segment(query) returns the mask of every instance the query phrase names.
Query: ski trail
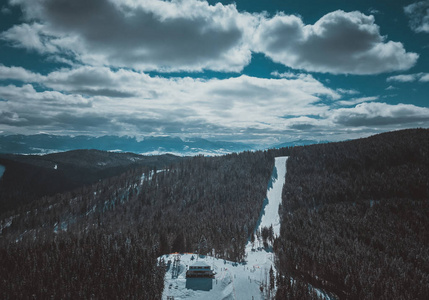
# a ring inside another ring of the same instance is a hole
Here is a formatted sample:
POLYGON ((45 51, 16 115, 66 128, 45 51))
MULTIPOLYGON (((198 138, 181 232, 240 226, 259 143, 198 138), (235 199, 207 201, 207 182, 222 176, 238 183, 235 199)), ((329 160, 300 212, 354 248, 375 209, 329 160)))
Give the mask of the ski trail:
POLYGON ((270 184, 267 191, 267 197, 268 203, 263 209, 261 220, 259 225, 258 230, 262 230, 262 227, 268 227, 273 226, 273 231, 275 236, 278 236, 280 232, 280 219, 278 211, 280 205, 282 201, 282 192, 285 181, 286 173, 286 162, 289 157, 275 157, 275 164, 270 184))
MULTIPOLYGON (((275 270, 273 254, 270 246, 266 249, 259 247, 254 247, 249 240, 245 248, 246 257, 244 263, 236 263, 229 261, 208 256, 198 257, 199 261, 203 260, 209 265, 216 274, 213 279, 208 279, 208 287, 194 288, 190 288, 190 280, 186 278, 186 268, 195 262, 196 254, 181 254, 180 257, 181 270, 177 278, 172 279, 172 266, 168 269, 164 279, 165 283, 162 299, 165 300, 174 298, 174 300, 190 299, 195 300, 199 299, 210 300, 259 300, 266 299, 268 294, 274 295, 275 290, 268 291, 269 279, 268 275, 271 267, 275 270), (261 292, 261 286, 263 286, 263 292, 261 292)), ((278 236, 280 229, 280 220, 278 211, 282 198, 282 191, 286 175, 286 163, 287 157, 277 157, 270 182, 267 189, 266 197, 259 222, 256 229, 260 231, 262 227, 270 227, 272 224, 274 234, 278 236)), ((161 257, 166 262, 173 259, 171 255, 165 255, 161 257)))

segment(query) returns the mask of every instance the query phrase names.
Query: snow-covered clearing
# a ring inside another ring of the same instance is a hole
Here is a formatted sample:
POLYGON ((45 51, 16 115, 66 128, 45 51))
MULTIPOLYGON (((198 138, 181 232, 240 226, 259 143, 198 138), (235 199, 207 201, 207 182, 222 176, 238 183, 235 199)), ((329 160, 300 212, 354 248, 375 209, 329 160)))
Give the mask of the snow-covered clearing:
MULTIPOLYGON (((161 257, 167 263, 170 259, 171 263, 165 276, 165 282, 162 300, 172 299, 176 300, 181 299, 225 300, 229 299, 246 300, 255 300, 263 299, 266 291, 261 292, 260 286, 269 283, 269 271, 272 266, 274 270, 274 257, 273 253, 262 248, 253 248, 250 240, 246 246, 246 256, 245 263, 238 264, 233 262, 208 256, 203 257, 199 257, 195 254, 177 254, 165 255, 161 257), (214 278, 198 278, 186 279, 186 273, 187 267, 195 263, 197 259, 208 264, 211 268, 216 273, 214 278), (180 261, 177 276, 173 276, 173 264, 175 257, 179 257, 180 261)), ((273 226, 274 235, 279 235, 280 227, 278 209, 281 202, 281 195, 286 173, 286 163, 287 157, 277 157, 275 160, 275 168, 267 192, 267 200, 262 212, 260 221, 257 229, 273 226)))
POLYGON ((282 192, 283 186, 285 182, 286 168, 286 163, 287 157, 277 157, 275 161, 275 166, 271 180, 270 185, 267 191, 267 195, 268 203, 264 208, 262 213, 262 217, 259 226, 259 230, 263 227, 268 227, 273 226, 273 232, 275 236, 278 236, 280 232, 280 219, 278 211, 280 205, 282 200, 282 192))

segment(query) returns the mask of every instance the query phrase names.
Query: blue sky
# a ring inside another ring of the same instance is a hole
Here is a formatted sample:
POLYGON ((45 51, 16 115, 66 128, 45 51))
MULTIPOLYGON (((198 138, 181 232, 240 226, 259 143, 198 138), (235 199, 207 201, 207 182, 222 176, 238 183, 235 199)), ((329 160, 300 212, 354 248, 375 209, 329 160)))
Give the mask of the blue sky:
POLYGON ((209 139, 248 142, 267 145, 302 139, 335 141, 360 137, 384 131, 416 127, 429 127, 429 1, 279 1, 242 0, 238 1, 208 1, 188 0, 168 1, 146 0, 11 0, 2 2, 0 21, 0 134, 29 134, 46 133, 66 135, 83 135, 176 136, 183 138, 200 137, 209 139))

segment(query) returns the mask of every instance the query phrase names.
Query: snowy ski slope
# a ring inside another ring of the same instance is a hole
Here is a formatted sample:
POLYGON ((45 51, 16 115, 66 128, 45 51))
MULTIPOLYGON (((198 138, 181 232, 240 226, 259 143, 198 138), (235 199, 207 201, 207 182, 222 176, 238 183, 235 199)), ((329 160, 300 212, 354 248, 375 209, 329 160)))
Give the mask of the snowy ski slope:
MULTIPOLYGON (((260 289, 261 283, 269 282, 268 276, 271 265, 274 270, 273 253, 259 247, 252 249, 250 241, 246 246, 246 263, 238 264, 228 261, 208 256, 202 257, 198 257, 194 254, 173 254, 161 256, 167 263, 169 259, 172 262, 165 276, 165 282, 162 300, 172 299, 176 300, 183 299, 226 300, 231 299, 242 300, 258 300, 263 299, 264 294, 260 289), (187 266, 194 264, 197 259, 208 264, 217 273, 213 279, 186 279, 186 270, 187 266), (174 258, 177 256, 180 260, 179 266, 174 272, 173 267, 174 258)), ((275 160, 275 169, 269 186, 267 192, 267 203, 264 208, 258 228, 273 226, 274 234, 279 235, 280 227, 278 210, 281 199, 282 188, 285 182, 287 157, 277 157, 275 160)))

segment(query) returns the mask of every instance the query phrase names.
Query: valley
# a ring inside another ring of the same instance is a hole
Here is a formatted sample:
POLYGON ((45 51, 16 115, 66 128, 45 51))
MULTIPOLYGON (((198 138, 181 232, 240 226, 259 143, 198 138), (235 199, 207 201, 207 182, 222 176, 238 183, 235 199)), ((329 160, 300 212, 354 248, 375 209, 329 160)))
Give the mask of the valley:
MULTIPOLYGON (((90 168, 103 173, 116 164, 125 171, 57 194, 30 198, 26 203, 16 203, 13 209, 0 211, 0 298, 5 299, 28 298, 31 294, 38 298, 98 298, 163 299, 252 299, 360 299, 424 299, 429 292, 429 242, 427 233, 429 229, 429 130, 414 129, 387 133, 351 141, 238 153, 212 157, 197 156, 184 159, 172 157, 142 157, 142 165, 123 165, 124 161, 135 162, 137 155, 102 152, 73 152, 44 157, 15 158, 13 166, 24 166, 21 173, 42 179, 46 169, 56 175, 67 163, 82 175, 90 168), (186 269, 197 261, 204 262, 216 273, 207 285, 186 280, 186 269), (173 270, 174 259, 179 257, 180 261, 173 270)), ((6 169, 0 181, 3 185, 11 169, 7 162, 13 159, 3 157, 6 169)), ((12 186, 24 186, 29 183, 14 180, 12 186)))

